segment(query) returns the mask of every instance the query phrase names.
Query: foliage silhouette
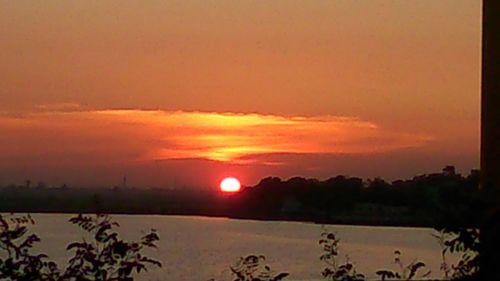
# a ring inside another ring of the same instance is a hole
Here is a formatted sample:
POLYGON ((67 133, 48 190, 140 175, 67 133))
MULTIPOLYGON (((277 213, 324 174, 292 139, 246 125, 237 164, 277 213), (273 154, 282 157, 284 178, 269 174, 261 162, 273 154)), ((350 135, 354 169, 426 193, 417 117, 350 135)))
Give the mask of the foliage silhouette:
MULTIPOLYGON (((270 267, 266 264, 264 264, 265 260, 265 256, 249 255, 244 257, 240 257, 238 261, 234 265, 230 266, 230 269, 235 281, 279 281, 285 279, 289 274, 284 272, 278 273, 272 271, 270 267)), ((215 281, 215 279, 211 279, 208 281, 215 281)))
POLYGON ((365 280, 365 276, 363 274, 357 273, 354 264, 349 261, 349 258, 344 264, 340 264, 337 259, 339 253, 338 248, 338 244, 340 241, 333 232, 323 232, 319 241, 320 246, 322 247, 323 253, 320 257, 320 260, 324 262, 326 266, 322 272, 322 276, 326 279, 332 281, 361 281, 365 280))
POLYGON ((461 229, 457 229, 453 231, 449 230, 441 230, 440 234, 435 236, 441 247, 441 251, 442 263, 440 267, 444 274, 444 278, 447 280, 477 280, 480 267, 479 254, 480 241, 479 240, 479 229, 471 229, 463 228, 461 229), (450 253, 460 254, 459 261, 455 264, 448 264, 446 257, 450 253))
MULTIPOLYGON (((385 269, 383 270, 379 270, 375 273, 380 276, 382 281, 387 280, 402 280, 406 281, 413 280, 413 278, 417 276, 418 271, 425 268, 426 266, 424 262, 416 260, 414 260, 408 264, 404 264, 401 259, 401 252, 397 250, 393 252, 395 256, 393 262, 399 267, 399 271, 394 271, 385 269)), ((428 277, 431 273, 431 271, 428 271, 421 276, 424 278, 428 277)))
POLYGON ((35 233, 27 236, 28 230, 27 224, 34 224, 34 220, 29 216, 7 218, 1 215, 0 216, 0 280, 24 281, 47 280, 58 280, 60 273, 55 263, 47 260, 46 254, 31 254, 30 250, 36 242, 41 241, 35 233))
POLYGON ((31 216, 13 217, 8 218, 0 215, 0 249, 2 254, 0 260, 0 280, 25 281, 37 280, 48 281, 133 281, 133 274, 147 270, 148 265, 162 267, 160 262, 143 255, 142 251, 146 248, 155 248, 159 237, 154 229, 137 241, 128 242, 119 238, 115 228, 120 226, 107 215, 98 214, 94 216, 80 215, 71 218, 70 221, 92 235, 93 241, 74 242, 68 245, 66 249, 74 254, 70 259, 65 270, 61 271, 55 262, 47 260, 49 258, 44 254, 31 254, 34 243, 41 241, 35 233, 25 237, 28 232, 28 225, 35 223, 31 216))

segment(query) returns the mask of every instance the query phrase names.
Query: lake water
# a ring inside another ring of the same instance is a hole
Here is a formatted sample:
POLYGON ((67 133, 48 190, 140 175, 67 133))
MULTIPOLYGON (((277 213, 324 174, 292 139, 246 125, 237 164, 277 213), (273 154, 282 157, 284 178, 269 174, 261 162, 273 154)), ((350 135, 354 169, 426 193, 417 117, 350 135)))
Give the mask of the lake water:
MULTIPOLYGON (((394 250, 399 249, 402 253, 403 261, 408 262, 415 259, 423 260, 432 272, 432 276, 440 277, 439 265, 441 261, 439 244, 432 234, 435 230, 424 228, 378 227, 334 225, 319 225, 311 223, 239 220, 222 218, 179 216, 133 215, 112 215, 121 225, 119 232, 124 239, 137 239, 146 231, 153 228, 158 230, 160 237, 158 249, 147 253, 152 257, 162 261, 163 267, 159 269, 154 268, 146 274, 141 276, 140 280, 203 281, 212 278, 219 280, 231 280, 228 266, 232 264, 241 256, 252 254, 264 255, 268 264, 276 271, 285 271, 290 273, 288 280, 320 280, 323 265, 319 258, 322 252, 317 242, 323 229, 336 232, 340 240, 340 255, 343 259, 347 254, 351 261, 355 263, 359 271, 364 273, 369 277, 375 277, 374 273, 377 269, 388 268, 397 269, 392 263, 394 250)), ((36 225, 32 228, 43 240, 37 247, 59 263, 64 263, 69 256, 64 247, 71 241, 82 239, 83 233, 79 228, 67 222, 71 215, 61 214, 35 214, 36 225)))

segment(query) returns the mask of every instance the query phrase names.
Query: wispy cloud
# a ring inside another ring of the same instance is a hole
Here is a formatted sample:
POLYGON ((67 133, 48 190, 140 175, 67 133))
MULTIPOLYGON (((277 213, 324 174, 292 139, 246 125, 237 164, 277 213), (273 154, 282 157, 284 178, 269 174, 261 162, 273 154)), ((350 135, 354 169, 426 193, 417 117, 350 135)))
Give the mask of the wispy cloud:
POLYGON ((60 112, 69 111, 75 111, 81 109, 81 108, 80 104, 72 102, 65 102, 63 103, 49 103, 36 105, 36 108, 43 111, 56 111, 60 112))
MULTIPOLYGON (((0 141, 3 159, 28 159, 32 157, 57 161, 125 161, 179 159, 190 159, 194 158, 236 163, 258 163, 260 158, 251 155, 278 153, 319 154, 363 154, 387 152, 405 148, 425 146, 433 138, 429 136, 410 132, 397 132, 385 129, 381 126, 372 122, 351 117, 322 116, 310 117, 223 113, 147 110, 82 110, 73 106, 53 110, 49 107, 22 115, 0 115, 0 129, 3 135, 0 141)), ((262 162, 262 164, 279 164, 262 162)))

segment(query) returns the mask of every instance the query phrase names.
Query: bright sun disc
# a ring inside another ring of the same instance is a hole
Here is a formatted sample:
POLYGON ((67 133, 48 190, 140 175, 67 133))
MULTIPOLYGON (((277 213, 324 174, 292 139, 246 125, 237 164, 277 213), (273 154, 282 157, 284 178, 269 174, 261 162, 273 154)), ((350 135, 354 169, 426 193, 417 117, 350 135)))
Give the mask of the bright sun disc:
POLYGON ((224 179, 223 179, 220 184, 220 190, 224 192, 237 192, 240 190, 241 186, 240 182, 235 178, 231 177, 229 177, 224 179))

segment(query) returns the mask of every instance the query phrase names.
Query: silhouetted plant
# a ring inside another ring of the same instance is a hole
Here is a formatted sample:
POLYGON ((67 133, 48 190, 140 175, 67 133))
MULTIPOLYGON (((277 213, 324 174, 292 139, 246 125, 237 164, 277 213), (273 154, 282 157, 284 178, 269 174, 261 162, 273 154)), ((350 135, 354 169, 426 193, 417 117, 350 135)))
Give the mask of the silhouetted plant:
POLYGON ((443 276, 445 280, 449 280, 452 275, 452 267, 447 260, 447 249, 445 245, 446 237, 446 232, 442 231, 441 230, 439 234, 432 234, 432 237, 433 236, 437 239, 441 249, 441 260, 440 269, 443 273, 444 276, 443 276))
POLYGON ((345 263, 341 264, 338 261, 338 253, 339 255, 338 246, 339 240, 334 233, 328 232, 324 232, 320 235, 323 237, 319 240, 319 243, 322 247, 324 253, 320 256, 320 260, 324 262, 326 266, 322 272, 323 277, 328 280, 335 281, 361 281, 365 280, 365 276, 363 274, 357 273, 354 264, 350 262, 348 258, 345 263))
POLYGON ((91 242, 75 242, 68 245, 66 249, 74 251, 74 256, 69 260, 69 264, 63 276, 68 278, 77 277, 78 280, 101 280, 105 281, 126 280, 133 280, 131 275, 134 271, 138 273, 147 269, 146 265, 153 265, 161 267, 161 263, 157 260, 151 259, 141 254, 141 251, 145 248, 156 248, 155 242, 159 240, 157 233, 153 230, 138 241, 129 242, 119 239, 118 233, 113 230, 120 225, 116 222, 111 220, 109 216, 99 214, 94 217, 79 215, 70 219, 70 221, 93 235, 94 240, 91 242))
POLYGON ((264 256, 249 255, 245 257, 241 257, 234 265, 230 267, 231 271, 235 277, 234 281, 277 281, 281 280, 285 278, 290 274, 286 273, 274 273, 268 265, 264 264, 265 258, 264 256))
MULTIPOLYGON (((232 266, 230 266, 230 269, 235 281, 279 281, 285 279, 289 274, 284 272, 280 273, 275 272, 266 264, 264 264, 265 260, 264 256, 249 255, 245 257, 240 257, 238 261, 232 266)), ((211 279, 208 281, 215 281, 215 279, 211 279)))
POLYGON ((59 271, 55 263, 47 260, 47 256, 43 254, 33 254, 29 252, 35 243, 40 241, 39 237, 34 234, 26 236, 28 232, 28 225, 35 223, 31 216, 13 217, 7 217, 0 215, 0 280, 24 281, 39 280, 58 280, 59 276, 59 271))
POLYGON ((441 253, 442 259, 441 269, 444 273, 446 279, 457 280, 472 278, 479 272, 479 230, 473 229, 462 228, 454 230, 446 229, 441 230, 439 235, 434 235, 438 241, 442 249, 441 253), (457 264, 453 264, 451 265, 447 262, 446 257, 448 253, 455 253, 460 254, 460 258, 457 264))
POLYGON ((108 215, 87 216, 79 215, 70 219, 72 223, 77 225, 92 235, 93 241, 73 242, 67 246, 67 250, 74 251, 74 256, 70 259, 66 268, 63 272, 59 270, 57 264, 51 261, 47 261, 47 256, 43 254, 34 254, 30 253, 33 244, 40 241, 39 237, 34 234, 25 237, 28 231, 27 224, 34 224, 33 219, 29 216, 5 218, 0 215, 0 250, 6 254, 0 254, 0 280, 22 281, 26 280, 59 281, 134 281, 132 274, 147 270, 147 266, 152 265, 161 267, 161 263, 142 254, 143 249, 156 247, 155 243, 160 239, 154 230, 144 236, 138 241, 128 242, 120 239, 114 228, 119 226, 117 222, 112 221, 108 215))
MULTIPOLYGON (((418 271, 426 267, 425 263, 417 260, 413 260, 413 261, 406 265, 402 262, 401 257, 401 251, 397 250, 393 252, 395 256, 393 262, 399 267, 399 271, 394 271, 386 269, 382 270, 379 270, 375 273, 380 277, 382 281, 387 280, 402 280, 406 281, 413 280, 413 278, 417 276, 418 271)), ((427 278, 431 273, 430 269, 420 277, 427 278)))

